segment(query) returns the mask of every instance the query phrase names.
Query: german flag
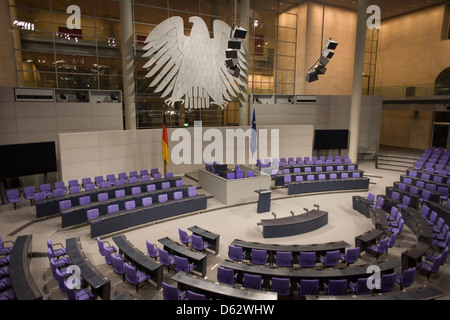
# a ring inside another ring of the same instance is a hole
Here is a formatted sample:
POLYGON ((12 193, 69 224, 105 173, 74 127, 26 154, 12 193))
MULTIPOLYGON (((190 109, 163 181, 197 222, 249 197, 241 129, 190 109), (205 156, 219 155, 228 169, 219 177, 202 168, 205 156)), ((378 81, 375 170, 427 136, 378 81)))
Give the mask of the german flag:
POLYGON ((163 110, 164 114, 163 119, 163 124, 162 143, 162 155, 164 160, 167 165, 169 164, 169 156, 168 141, 168 137, 166 123, 165 116, 165 112, 163 110))

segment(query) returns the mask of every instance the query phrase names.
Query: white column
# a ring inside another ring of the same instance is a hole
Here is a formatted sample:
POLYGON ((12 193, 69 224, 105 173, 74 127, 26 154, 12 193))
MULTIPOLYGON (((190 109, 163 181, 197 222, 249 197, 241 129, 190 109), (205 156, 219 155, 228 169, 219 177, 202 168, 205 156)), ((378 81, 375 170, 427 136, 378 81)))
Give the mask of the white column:
POLYGON ((358 158, 359 130, 360 128, 360 119, 362 96, 363 75, 364 69, 365 44, 366 42, 367 15, 368 0, 358 0, 358 8, 357 27, 355 51, 353 85, 350 120, 350 132, 349 155, 350 159, 354 162, 357 162, 358 158))
POLYGON ((136 128, 135 83, 135 64, 134 60, 133 37, 132 10, 132 5, 131 0, 120 0, 121 35, 121 48, 122 54, 123 76, 123 96, 125 111, 125 130, 135 130, 136 128))
MULTIPOLYGON (((247 79, 241 78, 244 80, 245 86, 241 86, 241 94, 239 97, 239 126, 247 126, 251 120, 249 120, 249 108, 248 85, 248 71, 247 73, 247 79)), ((249 0, 240 0, 240 26, 246 30, 247 30, 247 35, 245 39, 242 39, 242 44, 247 54, 245 55, 247 62, 246 66, 248 67, 249 51, 249 39, 250 35, 249 24, 249 15, 250 5, 249 0)))

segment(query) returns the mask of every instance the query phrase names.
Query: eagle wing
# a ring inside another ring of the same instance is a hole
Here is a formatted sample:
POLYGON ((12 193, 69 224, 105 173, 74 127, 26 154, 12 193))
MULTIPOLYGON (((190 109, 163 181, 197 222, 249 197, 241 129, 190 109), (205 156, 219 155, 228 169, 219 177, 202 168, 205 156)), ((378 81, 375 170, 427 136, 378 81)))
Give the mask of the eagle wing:
POLYGON ((181 49, 188 38, 184 33, 184 23, 181 17, 176 16, 167 19, 154 28, 146 38, 144 50, 147 50, 143 57, 150 57, 149 61, 144 66, 144 68, 152 67, 145 77, 152 77, 159 71, 158 75, 154 78, 150 85, 152 87, 157 86, 154 92, 160 92, 165 89, 160 97, 166 97, 173 89, 177 73, 181 65, 183 55, 181 49))

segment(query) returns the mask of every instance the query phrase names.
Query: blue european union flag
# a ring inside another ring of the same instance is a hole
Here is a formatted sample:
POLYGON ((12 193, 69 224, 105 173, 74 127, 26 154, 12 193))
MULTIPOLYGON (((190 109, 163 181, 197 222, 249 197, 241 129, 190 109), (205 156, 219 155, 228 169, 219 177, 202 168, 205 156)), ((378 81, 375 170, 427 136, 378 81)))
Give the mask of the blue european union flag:
POLYGON ((253 156, 257 149, 257 139, 256 124, 255 109, 253 109, 252 129, 251 134, 250 149, 251 147, 252 156, 253 156))

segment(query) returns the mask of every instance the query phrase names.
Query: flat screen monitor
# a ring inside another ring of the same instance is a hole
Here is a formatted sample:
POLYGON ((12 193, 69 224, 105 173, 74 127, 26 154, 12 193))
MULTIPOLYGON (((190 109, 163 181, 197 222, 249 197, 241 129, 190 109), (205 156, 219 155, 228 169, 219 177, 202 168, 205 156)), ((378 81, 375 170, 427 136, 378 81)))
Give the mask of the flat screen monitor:
POLYGON ((314 149, 318 150, 329 149, 347 149, 348 147, 349 130, 315 130, 314 149))
POLYGON ((27 176, 37 174, 43 174, 57 171, 57 162, 56 158, 55 141, 50 142, 29 143, 21 144, 4 145, 0 146, 0 178, 4 179, 9 178, 27 176))

